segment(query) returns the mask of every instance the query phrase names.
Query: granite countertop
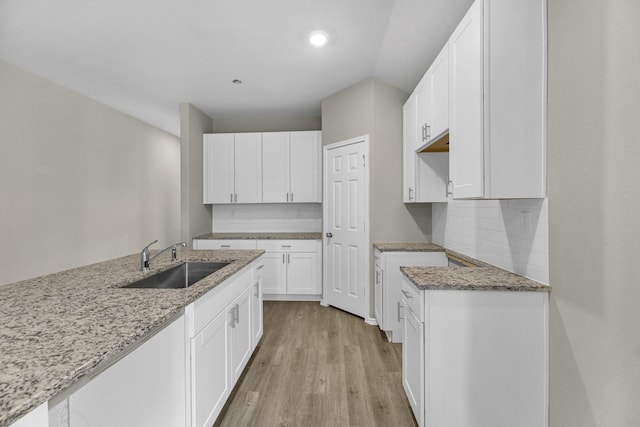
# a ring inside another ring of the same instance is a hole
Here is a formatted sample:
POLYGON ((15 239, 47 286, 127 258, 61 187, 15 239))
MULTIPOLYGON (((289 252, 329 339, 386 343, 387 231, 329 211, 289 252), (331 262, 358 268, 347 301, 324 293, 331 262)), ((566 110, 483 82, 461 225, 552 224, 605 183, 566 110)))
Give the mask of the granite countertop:
POLYGON ((178 263, 171 262, 168 255, 163 254, 151 263, 151 272, 159 272, 185 261, 231 262, 230 264, 186 289, 133 289, 120 287, 146 276, 140 270, 140 255, 136 254, 8 285, 0 286, 0 409, 0 426, 8 425, 88 375, 96 374, 112 361, 128 351, 138 341, 151 335, 177 317, 186 306, 252 262, 265 251, 259 250, 178 250, 178 263))
POLYGON ((432 267, 400 267, 401 272, 419 289, 424 290, 473 290, 496 291, 532 291, 551 292, 550 286, 507 271, 464 255, 448 250, 446 256, 466 266, 432 267))
POLYGON ((322 240, 322 232, 226 232, 224 233, 210 233, 194 237, 194 239, 227 239, 250 240, 322 240))
POLYGON ((374 243, 373 245, 375 249, 377 249, 382 252, 443 252, 446 250, 442 247, 431 243, 374 243))

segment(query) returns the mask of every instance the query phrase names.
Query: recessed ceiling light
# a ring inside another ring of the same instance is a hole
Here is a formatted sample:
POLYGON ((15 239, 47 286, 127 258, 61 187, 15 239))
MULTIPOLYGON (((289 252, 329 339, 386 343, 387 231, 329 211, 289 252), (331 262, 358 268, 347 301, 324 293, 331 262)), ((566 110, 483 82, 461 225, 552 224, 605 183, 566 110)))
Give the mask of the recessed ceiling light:
POLYGON ((232 83, 239 85, 242 84, 242 80, 238 79, 234 79, 233 81, 232 79, 232 83))
POLYGON ((313 46, 317 47, 321 47, 325 45, 328 41, 328 35, 326 32, 322 31, 313 31, 309 36, 309 41, 313 46))

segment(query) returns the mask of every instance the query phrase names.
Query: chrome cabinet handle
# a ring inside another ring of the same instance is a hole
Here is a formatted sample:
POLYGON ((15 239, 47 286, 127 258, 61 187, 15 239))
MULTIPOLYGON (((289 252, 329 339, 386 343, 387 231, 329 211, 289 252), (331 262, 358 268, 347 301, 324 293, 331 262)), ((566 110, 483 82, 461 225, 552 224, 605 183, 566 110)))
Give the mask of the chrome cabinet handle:
POLYGON ((294 194, 295 193, 291 192, 291 202, 294 202, 294 194))
POLYGON ((286 193, 286 201, 289 202, 289 193, 286 193))
POLYGON ((453 182, 452 180, 448 180, 447 183, 446 192, 446 196, 453 195, 453 190, 452 192, 453 186, 453 182))
POLYGON ((401 321, 405 318, 401 317, 401 311, 402 305, 400 301, 398 301, 397 304, 397 317, 399 323, 401 321))
POLYGON ((234 203, 237 203, 238 202, 237 193, 235 193, 234 196, 234 203))
POLYGON ((236 304, 235 307, 235 321, 238 325, 240 323, 239 320, 239 304, 236 304))
POLYGON ((255 287, 255 291, 254 296, 257 298, 259 298, 259 284, 256 283, 255 287))
POLYGON ((222 245, 219 247, 224 248, 229 248, 232 246, 230 245, 222 245))
POLYGON ((425 125, 422 125, 421 127, 422 131, 422 135, 421 140, 424 141, 427 139, 426 134, 426 129, 425 125))
POLYGON ((426 139, 429 139, 431 136, 430 131, 431 129, 430 125, 429 125, 425 123, 426 133, 426 139))
POLYGON ((290 264, 290 254, 287 254, 287 263, 290 264))
POLYGON ((260 265, 257 267, 256 266, 256 270, 260 270, 264 268, 264 264, 260 265))
POLYGON ((291 245, 281 245, 281 248, 291 248, 291 245))
POLYGON ((413 190, 410 186, 409 188, 409 199, 410 201, 413 200, 413 190))
POLYGON ((283 258, 283 264, 285 264, 285 255, 283 252, 282 256, 283 258))
POLYGON ((233 193, 230 193, 230 203, 233 203, 233 193))
POLYGON ((231 318, 229 322, 229 326, 233 328, 235 328, 235 318, 234 311, 235 307, 232 307, 231 311, 227 313, 231 314, 231 318))
POLYGON ((406 291, 404 290, 401 291, 406 298, 411 299, 414 297, 406 291))

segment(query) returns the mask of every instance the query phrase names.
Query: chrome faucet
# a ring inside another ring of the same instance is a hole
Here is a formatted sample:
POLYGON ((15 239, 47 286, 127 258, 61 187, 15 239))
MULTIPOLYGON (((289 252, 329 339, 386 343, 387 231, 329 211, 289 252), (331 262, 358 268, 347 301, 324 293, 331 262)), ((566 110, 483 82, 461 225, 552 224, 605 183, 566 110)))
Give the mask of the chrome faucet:
POLYGON ((150 257, 149 251, 149 247, 154 244, 158 242, 158 240, 153 241, 144 247, 141 253, 141 271, 148 271, 150 262, 161 254, 171 249, 171 257, 172 261, 177 261, 177 246, 187 247, 185 242, 177 243, 169 246, 159 252, 152 257, 150 257))

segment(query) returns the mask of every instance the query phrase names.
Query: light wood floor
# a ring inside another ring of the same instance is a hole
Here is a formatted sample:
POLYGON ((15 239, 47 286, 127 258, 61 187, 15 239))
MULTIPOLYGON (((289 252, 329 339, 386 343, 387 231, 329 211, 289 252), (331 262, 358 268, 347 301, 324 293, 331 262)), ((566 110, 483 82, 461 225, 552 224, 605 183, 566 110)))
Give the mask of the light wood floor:
POLYGON ((217 427, 269 426, 394 427, 417 426, 401 384, 401 345, 388 343, 377 327, 365 324, 362 319, 333 308, 322 307, 316 302, 270 302, 264 302, 264 335, 244 374, 215 425, 217 427))

